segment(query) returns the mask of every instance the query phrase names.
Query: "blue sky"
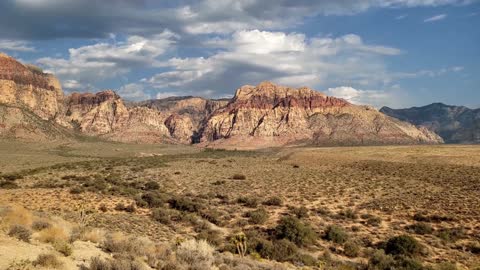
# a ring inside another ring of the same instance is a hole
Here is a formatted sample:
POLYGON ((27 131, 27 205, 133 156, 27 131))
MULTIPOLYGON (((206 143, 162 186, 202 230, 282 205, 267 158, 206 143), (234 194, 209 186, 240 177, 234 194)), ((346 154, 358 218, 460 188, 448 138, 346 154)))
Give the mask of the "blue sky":
POLYGON ((354 103, 396 107, 420 106, 435 102, 480 107, 480 2, 476 0, 322 0, 314 1, 262 0, 225 1, 204 0, 160 1, 137 0, 7 0, 0 3, 0 50, 25 62, 33 63, 58 76, 61 80, 65 91, 98 91, 104 89, 116 89, 125 99, 138 100, 179 95, 189 95, 209 97, 229 97, 240 85, 255 84, 267 80, 294 87, 308 86, 331 95, 342 97, 354 103))

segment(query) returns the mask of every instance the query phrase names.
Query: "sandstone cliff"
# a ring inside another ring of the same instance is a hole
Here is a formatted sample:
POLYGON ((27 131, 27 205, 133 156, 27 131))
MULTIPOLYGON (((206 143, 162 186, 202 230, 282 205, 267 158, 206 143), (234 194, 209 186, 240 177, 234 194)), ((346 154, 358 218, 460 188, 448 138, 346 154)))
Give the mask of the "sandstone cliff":
POLYGON ((41 70, 33 66, 24 65, 9 56, 0 53, 0 103, 3 104, 24 107, 30 110, 36 114, 41 118, 47 120, 54 119, 61 110, 61 104, 63 97, 63 93, 61 89, 59 81, 52 75, 43 73, 41 70))
POLYGON ((275 85, 266 81, 256 86, 244 86, 237 90, 232 100, 212 100, 196 97, 177 97, 126 104, 112 89, 96 93, 74 93, 65 97, 59 82, 53 75, 46 74, 36 67, 22 64, 10 57, 0 53, 0 136, 24 138, 32 137, 49 139, 67 137, 74 133, 125 142, 162 143, 200 143, 205 146, 232 147, 248 147, 252 148, 296 144, 341 145, 440 143, 442 138, 424 128, 417 128, 410 124, 389 117, 370 107, 353 105, 342 99, 331 97, 305 87, 297 89, 275 85))
POLYGON ((356 106, 342 99, 327 96, 321 93, 305 87, 297 89, 275 85, 268 82, 264 82, 256 86, 245 86, 238 89, 232 101, 225 107, 213 113, 203 130, 201 140, 204 144, 217 146, 226 145, 230 146, 241 145, 256 147, 285 145, 295 143, 311 143, 321 145, 357 145, 390 144, 439 143, 443 141, 435 134, 425 129, 421 130, 410 124, 389 117, 368 106, 356 106))
POLYGON ((164 123, 165 116, 161 113, 151 109, 139 107, 127 108, 121 98, 113 90, 107 90, 95 94, 87 93, 74 93, 66 97, 65 101, 66 111, 66 120, 71 124, 73 128, 85 134, 95 136, 99 136, 117 141, 130 142, 141 142, 150 143, 171 142, 169 131, 164 123))
POLYGON ((167 117, 164 122, 170 133, 171 137, 183 143, 189 143, 198 140, 199 133, 203 128, 203 126, 212 113, 228 104, 229 100, 222 99, 220 100, 212 100, 196 97, 186 96, 188 97, 173 97, 162 99, 144 101, 134 104, 136 106, 145 107, 157 110, 167 117))
POLYGON ((1 53, 0 54, 0 137, 5 137, 17 139, 34 140, 70 139, 74 137, 73 133, 57 124, 57 120, 62 119, 63 103, 63 92, 61 88, 60 83, 53 75, 44 73, 38 68, 34 66, 21 64, 13 58, 1 53))

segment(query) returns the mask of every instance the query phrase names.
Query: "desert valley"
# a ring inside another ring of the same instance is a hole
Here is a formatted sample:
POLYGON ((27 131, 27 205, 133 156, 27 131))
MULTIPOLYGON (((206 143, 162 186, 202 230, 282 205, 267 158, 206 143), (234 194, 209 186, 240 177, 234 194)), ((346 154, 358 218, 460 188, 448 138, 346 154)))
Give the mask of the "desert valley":
POLYGON ((478 111, 462 109, 457 114, 470 115, 464 126, 446 130, 442 121, 453 121, 451 114, 431 112, 431 119, 418 119, 413 112, 354 105, 343 99, 328 96, 306 87, 296 89, 263 82, 256 86, 241 86, 232 99, 206 99, 198 97, 178 97, 127 103, 114 91, 64 94, 58 79, 36 67, 23 64, 3 53, 0 57, 0 109, 1 161, 0 202, 1 208, 0 269, 273 269, 474 269, 480 264, 480 147, 473 145, 444 145, 445 142, 479 143, 478 111))

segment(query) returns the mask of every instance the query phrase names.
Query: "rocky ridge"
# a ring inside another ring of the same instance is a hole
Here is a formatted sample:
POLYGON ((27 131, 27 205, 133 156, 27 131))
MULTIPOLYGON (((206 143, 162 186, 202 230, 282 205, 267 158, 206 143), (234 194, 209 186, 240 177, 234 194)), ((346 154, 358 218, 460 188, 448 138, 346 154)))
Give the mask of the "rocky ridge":
POLYGON ((55 126, 55 130, 65 130, 115 141, 153 143, 180 143, 187 144, 199 142, 201 146, 224 147, 234 146, 255 148, 304 143, 322 145, 408 144, 425 143, 442 143, 441 138, 424 128, 419 129, 412 125, 387 116, 368 106, 356 106, 342 99, 328 96, 306 87, 296 89, 264 82, 256 86, 244 86, 237 90, 232 100, 212 100, 196 97, 178 97, 134 103, 126 103, 112 89, 96 93, 73 93, 65 97, 57 79, 52 75, 43 73, 39 68, 25 65, 6 55, 0 55, 0 104, 5 107, 0 125, 0 135, 8 134, 12 137, 29 138, 28 132, 20 137, 11 132, 21 126, 26 130, 42 134, 44 138, 51 138, 48 133, 53 129, 38 128, 48 123, 55 126), (14 115, 13 110, 28 110, 22 116, 33 115, 40 118, 27 123, 14 115))
POLYGON ((480 143, 480 109, 472 109, 462 106, 453 106, 440 103, 434 103, 429 105, 421 107, 415 107, 404 109, 394 109, 387 107, 383 107, 380 111, 383 113, 400 120, 409 122, 421 128, 425 128, 440 135, 447 143, 480 143))
POLYGON ((264 82, 256 86, 244 86, 237 90, 235 96, 229 104, 223 108, 216 111, 209 119, 203 131, 201 140, 204 144, 249 145, 255 147, 275 146, 296 143, 304 143, 320 145, 359 145, 394 144, 438 143, 442 141, 437 135, 425 129, 417 129, 412 125, 389 117, 368 106, 360 106, 354 105, 342 99, 327 96, 314 90, 304 87, 298 89, 275 85, 269 82, 264 82))

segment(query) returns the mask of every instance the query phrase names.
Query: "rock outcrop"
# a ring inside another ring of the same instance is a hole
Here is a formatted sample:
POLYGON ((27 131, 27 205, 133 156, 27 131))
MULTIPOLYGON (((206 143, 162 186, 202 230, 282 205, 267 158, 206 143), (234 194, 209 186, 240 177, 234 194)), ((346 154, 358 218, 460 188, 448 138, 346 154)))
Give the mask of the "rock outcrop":
POLYGON ((169 132, 164 123, 165 116, 161 112, 147 108, 139 107, 127 108, 122 99, 113 90, 106 90, 95 94, 87 93, 74 93, 65 98, 66 114, 65 116, 68 123, 70 123, 72 128, 91 136, 98 136, 116 141, 131 142, 160 143, 173 141, 169 137, 169 132))
POLYGON ((297 89, 275 85, 266 81, 257 86, 244 86, 238 89, 233 99, 213 100, 196 97, 177 97, 126 104, 112 89, 96 93, 74 93, 65 97, 57 79, 52 75, 43 73, 39 68, 22 64, 10 57, 0 54, 0 136, 28 138, 33 133, 35 138, 58 138, 73 133, 99 137, 105 139, 126 142, 159 143, 200 143, 205 146, 232 147, 248 147, 252 148, 293 144, 346 145, 440 143, 441 139, 433 133, 423 128, 419 129, 410 124, 389 117, 370 107, 353 105, 342 99, 331 97, 305 87, 297 89))
POLYGON ((321 93, 305 87, 297 89, 275 85, 269 82, 264 82, 256 86, 244 86, 237 90, 235 96, 229 104, 213 113, 203 130, 201 141, 208 145, 242 145, 255 147, 276 146, 295 143, 305 143, 321 145, 353 145, 396 144, 437 143, 443 142, 440 137, 425 129, 421 130, 408 123, 402 122, 384 115, 371 107, 353 105, 342 99, 327 96, 321 93))
POLYGON ((21 64, 13 58, 0 53, 0 103, 8 105, 24 107, 30 110, 36 114, 42 119, 49 120, 56 118, 61 109, 63 96, 59 81, 52 75, 43 73, 40 69, 33 66, 21 64))
POLYGON ((480 109, 471 109, 461 106, 452 106, 441 103, 435 103, 421 107, 414 107, 406 109, 392 109, 384 106, 380 111, 385 114, 403 121, 409 122, 421 128, 426 128, 438 134, 448 143, 480 143, 480 109))

